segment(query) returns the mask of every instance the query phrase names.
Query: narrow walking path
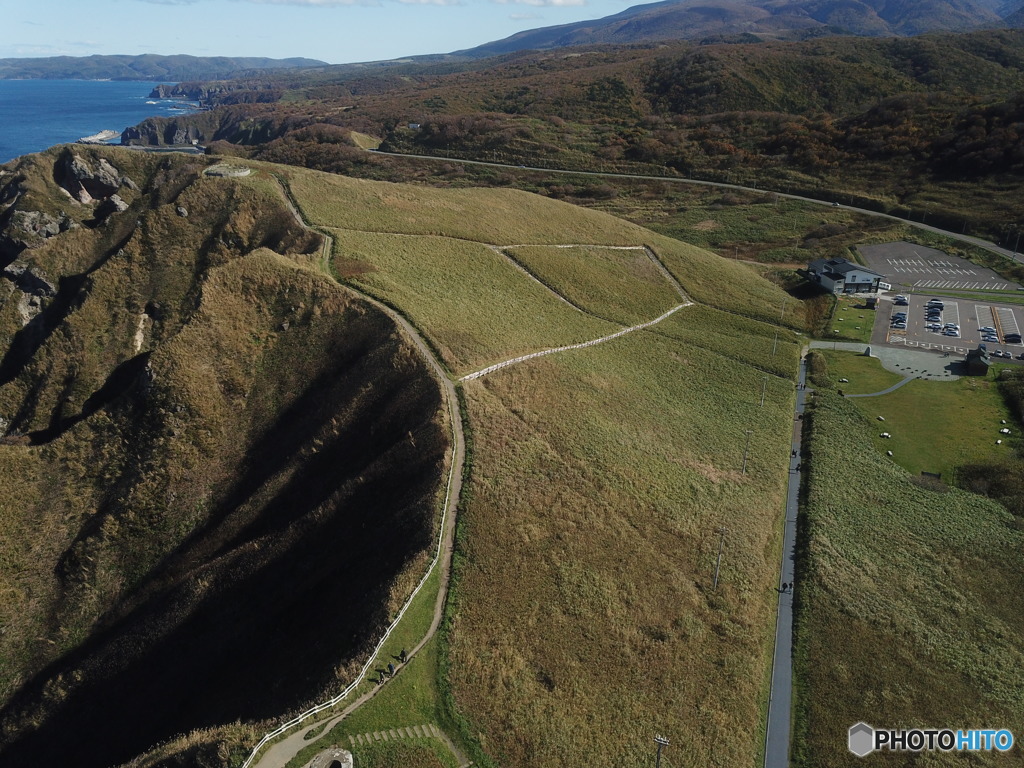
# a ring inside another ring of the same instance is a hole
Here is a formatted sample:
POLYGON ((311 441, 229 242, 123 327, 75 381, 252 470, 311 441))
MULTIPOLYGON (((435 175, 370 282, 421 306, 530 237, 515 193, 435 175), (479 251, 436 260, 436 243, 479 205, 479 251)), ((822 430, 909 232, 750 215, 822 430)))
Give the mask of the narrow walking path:
MULTIPOLYGON (((325 719, 315 720, 316 715, 336 707, 365 679, 383 645, 400 621, 411 603, 434 570, 440 567, 440 583, 430 626, 424 636, 408 655, 411 660, 435 634, 442 620, 450 582, 452 553, 454 545, 456 514, 462 486, 465 455, 465 441, 460 410, 454 384, 419 333, 406 319, 393 309, 351 287, 339 284, 340 288, 355 294, 390 317, 427 363, 442 389, 452 434, 452 449, 444 499, 437 548, 433 560, 418 584, 382 637, 355 679, 337 696, 314 707, 280 726, 264 736, 243 764, 243 768, 283 768, 299 751, 330 731, 334 724, 374 697, 385 686, 376 686, 339 713, 330 715, 325 719), (275 739, 308 721, 307 726, 274 743, 275 739), (306 735, 319 730, 319 735, 307 740, 306 735)), ((281 179, 276 177, 286 203, 298 223, 307 230, 314 231, 302 217, 288 187, 281 179)), ((325 273, 330 274, 326 266, 331 254, 331 237, 318 232, 325 239, 322 255, 325 273)))
POLYGON ((674 307, 653 320, 637 325, 629 327, 612 334, 585 342, 544 350, 515 358, 495 364, 481 370, 466 375, 460 378, 459 382, 476 379, 505 367, 536 358, 556 353, 593 346, 654 325, 662 321, 684 307, 692 305, 692 301, 674 307))
POLYGON ((909 382, 914 380, 918 377, 907 377, 890 387, 880 392, 861 394, 848 394, 844 397, 851 398, 875 397, 887 394, 903 386, 909 382))
POLYGON ((797 520, 802 472, 802 428, 806 394, 806 356, 801 359, 797 385, 787 497, 778 595, 775 643, 765 742, 765 768, 789 768, 793 679, 792 649, 793 643, 793 602, 795 587, 783 589, 782 584, 794 585, 795 575, 795 553, 797 520))

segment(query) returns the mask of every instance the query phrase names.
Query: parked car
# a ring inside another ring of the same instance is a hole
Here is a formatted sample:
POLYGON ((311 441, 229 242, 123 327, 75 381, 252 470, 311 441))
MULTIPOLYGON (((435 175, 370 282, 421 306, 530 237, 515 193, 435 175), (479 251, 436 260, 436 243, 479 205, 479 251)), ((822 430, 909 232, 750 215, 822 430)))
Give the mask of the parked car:
POLYGON ((1017 333, 1010 333, 1004 335, 1004 339, 1006 343, 1021 343, 1022 339, 1021 334, 1017 333))

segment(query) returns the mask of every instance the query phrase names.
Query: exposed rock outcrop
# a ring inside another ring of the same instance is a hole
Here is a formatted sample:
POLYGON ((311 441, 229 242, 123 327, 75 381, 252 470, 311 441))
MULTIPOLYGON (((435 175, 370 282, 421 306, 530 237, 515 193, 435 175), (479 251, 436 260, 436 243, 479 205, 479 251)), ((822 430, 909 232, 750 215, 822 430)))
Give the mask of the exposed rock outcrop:
POLYGON ((57 287, 51 282, 37 269, 33 269, 23 264, 15 263, 7 266, 0 275, 14 285, 17 298, 17 308, 23 327, 27 325, 37 316, 41 313, 45 305, 44 301, 57 295, 57 287))
POLYGON ((13 210, 6 216, 0 218, 0 223, 6 218, 0 230, 0 265, 9 263, 27 248, 35 247, 50 238, 79 225, 64 213, 59 211, 56 216, 40 211, 13 210))
POLYGON ((115 213, 119 213, 128 209, 128 205, 118 194, 113 194, 108 198, 100 202, 95 209, 95 216, 97 220, 104 220, 115 213))
POLYGON ((100 158, 94 169, 88 162, 78 155, 66 150, 55 167, 55 179, 74 199, 83 204, 88 204, 109 198, 116 193, 121 186, 130 184, 137 190, 137 186, 104 158, 100 158))

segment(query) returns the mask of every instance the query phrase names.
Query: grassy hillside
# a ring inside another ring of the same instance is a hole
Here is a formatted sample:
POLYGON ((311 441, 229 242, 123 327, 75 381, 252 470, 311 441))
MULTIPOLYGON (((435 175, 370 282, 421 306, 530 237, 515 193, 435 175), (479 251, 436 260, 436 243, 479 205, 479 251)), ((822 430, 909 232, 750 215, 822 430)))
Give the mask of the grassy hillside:
POLYGON ((453 629, 451 674, 457 700, 495 764, 542 766, 586 764, 601 754, 624 766, 649 765, 651 732, 668 733, 704 765, 754 764, 758 749, 763 675, 770 653, 773 575, 777 562, 775 532, 784 489, 792 383, 771 380, 765 408, 757 406, 763 378, 753 367, 675 340, 644 331, 588 350, 535 360, 465 385, 475 437, 475 470, 465 513, 458 607, 453 629), (721 585, 711 592, 718 527, 729 528, 721 585), (753 428, 747 474, 741 473, 745 429, 753 428))
POLYGON ((425 333, 453 373, 460 376, 494 363, 546 347, 576 343, 614 332, 619 326, 570 308, 539 283, 524 278, 524 274, 495 251, 478 243, 451 238, 429 237, 400 237, 333 229, 336 271, 361 289, 402 309, 425 333))
MULTIPOLYGON (((796 766, 852 766, 860 763, 846 748, 846 730, 861 719, 878 727, 1014 727, 1024 719, 1021 637, 1024 627, 1017 599, 1024 585, 1019 561, 1024 534, 1004 507, 961 490, 927 490, 870 445, 870 423, 852 402, 822 393, 813 411, 808 445, 810 490, 802 539, 803 567, 798 577, 797 677, 803 681, 797 697, 799 710, 793 751, 796 766)), ((977 765, 1003 765, 1008 759, 999 753, 977 753, 970 760, 977 765)), ((920 755, 888 756, 886 764, 917 765, 920 755)))
MULTIPOLYGON (((464 384, 475 461, 460 513, 460 540, 445 667, 455 706, 468 723, 464 736, 479 743, 478 761, 507 765, 576 765, 609 756, 620 765, 646 765, 651 728, 660 729, 687 743, 705 743, 707 764, 733 765, 754 763, 759 747, 764 674, 769 660, 777 522, 783 499, 796 346, 785 328, 773 356, 775 325, 750 318, 779 319, 786 294, 741 265, 607 216, 521 193, 498 190, 434 190, 348 180, 293 170, 290 185, 301 208, 335 238, 334 266, 342 279, 373 292, 411 317, 459 375, 468 367, 610 332, 629 322, 652 319, 684 299, 640 247, 647 244, 688 293, 712 306, 688 306, 657 325, 595 346, 526 361, 464 384), (710 590, 718 526, 730 528, 721 586, 710 590), (742 472, 746 428, 752 430, 747 473, 742 472)), ((410 724, 422 707, 418 704, 393 725, 410 724)), ((340 725, 335 739, 360 728, 340 725)), ((386 726, 375 704, 374 727, 386 726)))
POLYGON ((422 571, 433 537, 448 443, 438 384, 388 317, 306 265, 320 240, 299 228, 273 187, 261 182, 203 177, 206 160, 150 156, 109 149, 52 150, 5 168, 2 219, 8 235, 0 337, 8 339, 0 366, 0 526, 9 533, 0 540, 0 720, 3 762, 10 765, 55 764, 73 752, 75 765, 100 767, 123 762, 175 734, 236 721, 260 722, 302 705, 345 680, 402 598, 402 586, 422 571), (115 181, 129 208, 98 220, 102 203, 74 203, 55 185, 73 186, 63 169, 71 151, 97 176, 104 160, 133 182, 115 181), (56 215, 62 209, 70 219, 65 231, 46 237, 18 229, 26 213, 56 215))

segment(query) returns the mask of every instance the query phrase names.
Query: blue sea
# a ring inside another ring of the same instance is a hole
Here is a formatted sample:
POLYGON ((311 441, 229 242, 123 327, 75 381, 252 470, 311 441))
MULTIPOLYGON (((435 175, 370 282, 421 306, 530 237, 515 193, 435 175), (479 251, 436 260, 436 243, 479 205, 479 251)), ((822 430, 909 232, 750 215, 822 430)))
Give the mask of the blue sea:
POLYGON ((55 144, 72 142, 107 129, 119 132, 149 117, 180 115, 183 107, 195 106, 180 100, 162 100, 150 98, 149 94, 157 84, 146 82, 63 80, 0 80, 0 163, 27 153, 40 151, 55 144))

